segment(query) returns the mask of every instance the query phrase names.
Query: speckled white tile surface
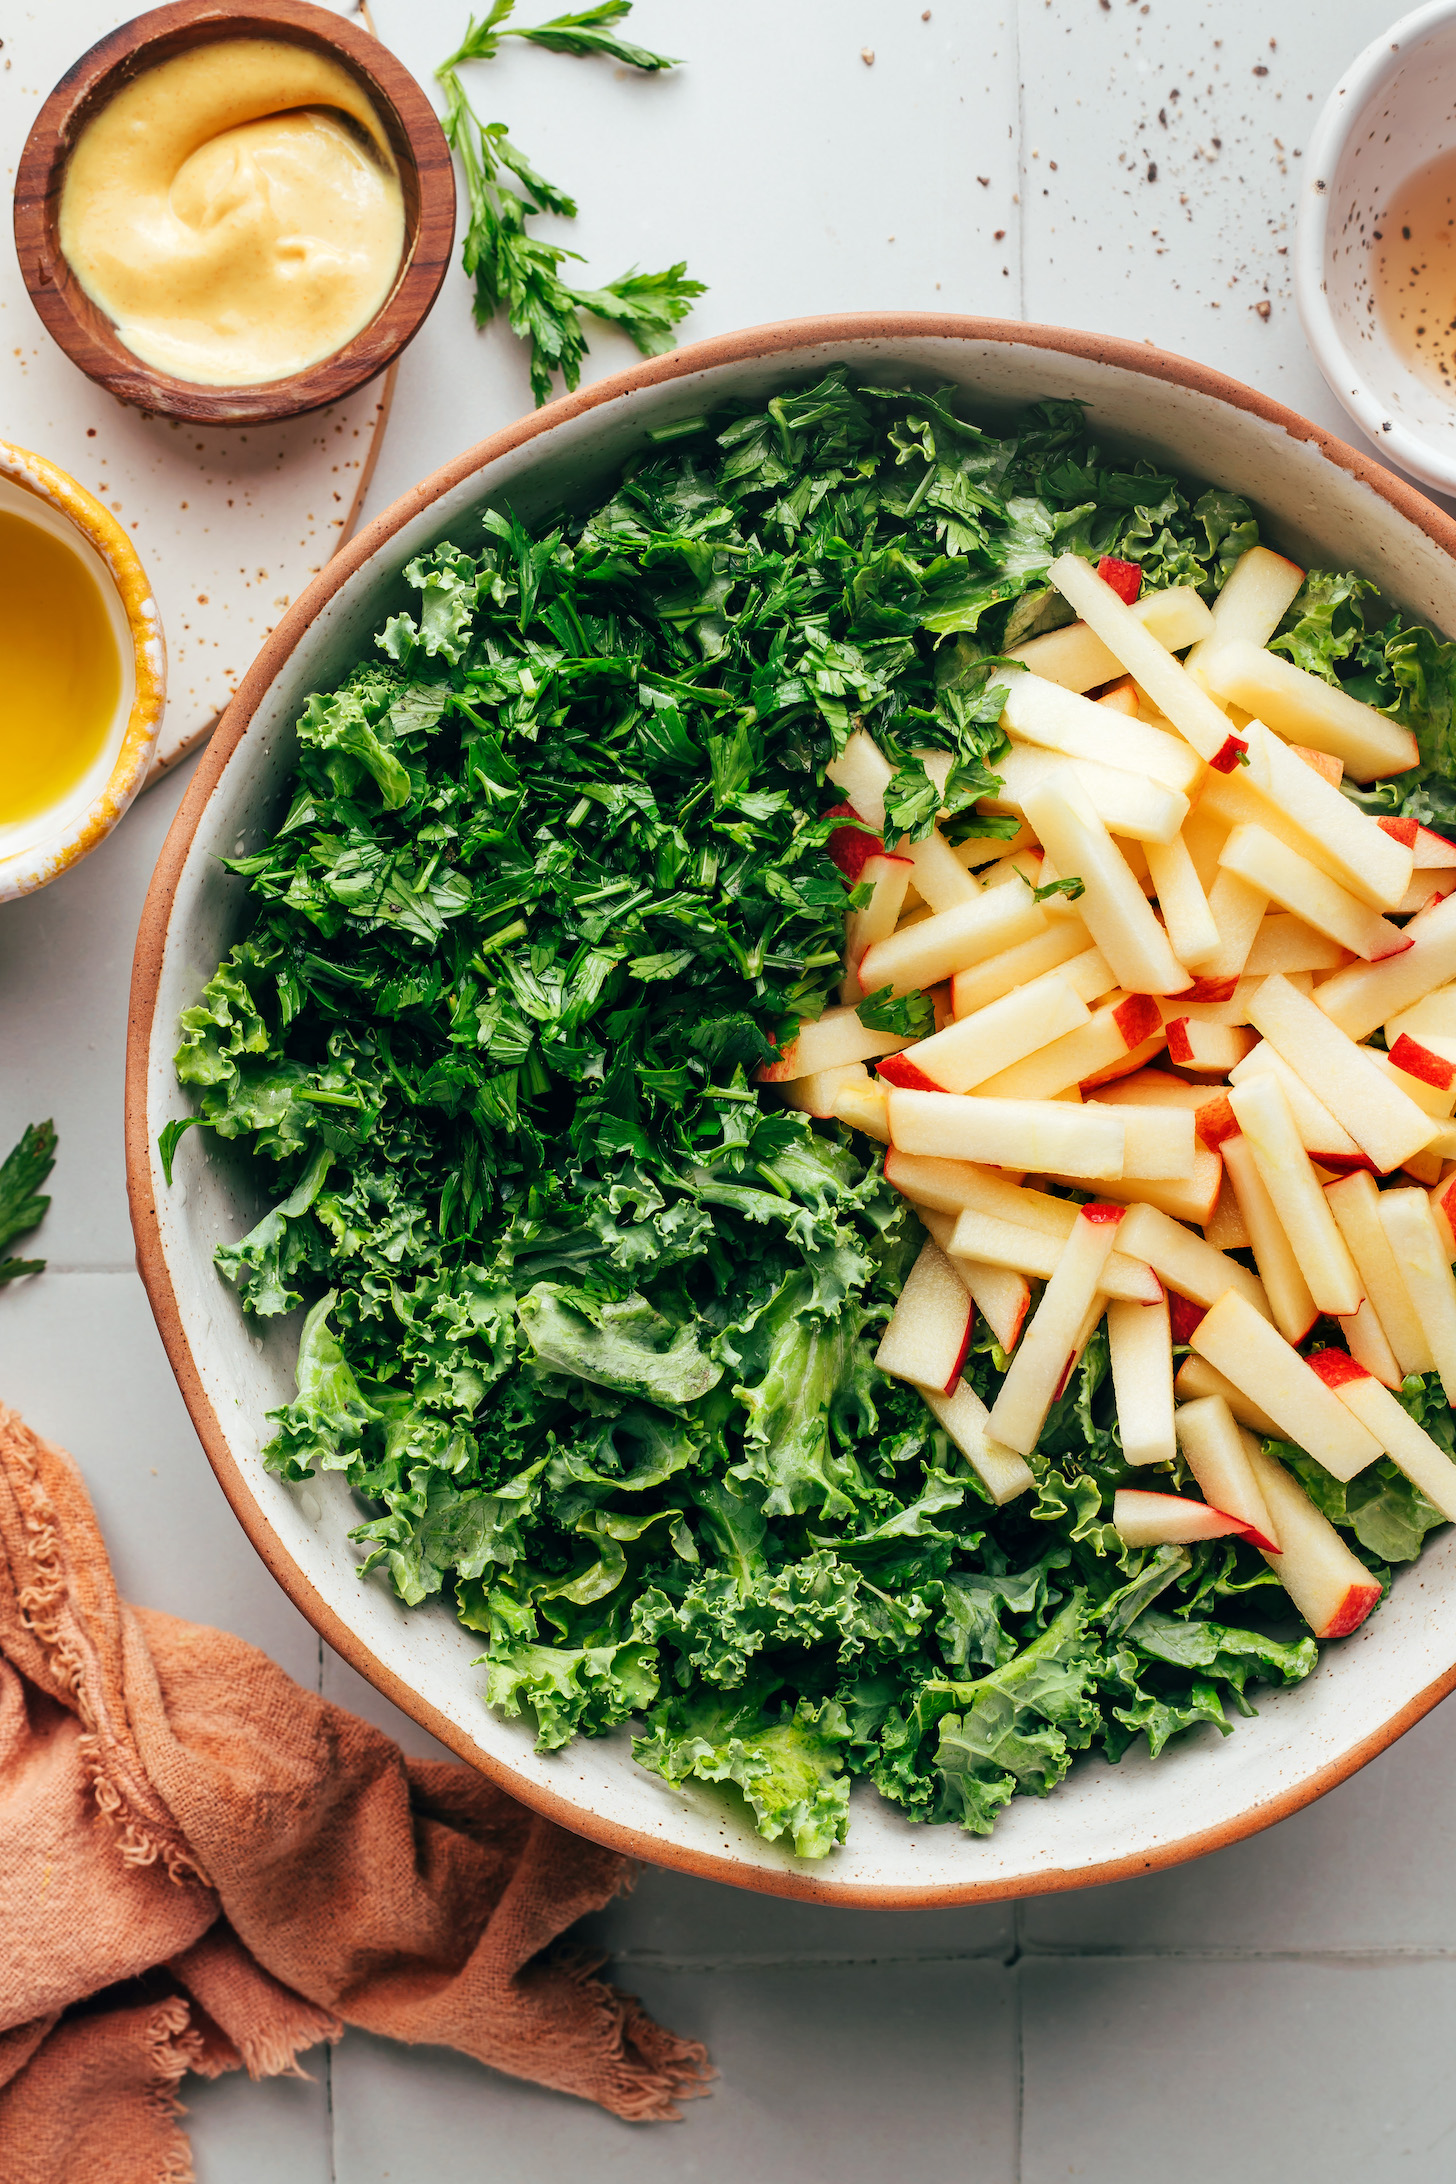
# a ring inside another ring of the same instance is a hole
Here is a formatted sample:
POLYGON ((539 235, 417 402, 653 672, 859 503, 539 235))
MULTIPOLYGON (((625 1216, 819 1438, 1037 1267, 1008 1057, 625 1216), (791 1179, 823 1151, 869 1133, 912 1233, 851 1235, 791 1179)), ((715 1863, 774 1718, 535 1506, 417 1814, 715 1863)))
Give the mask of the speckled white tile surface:
MULTIPOLYGON (((1335 2184, 1445 2184, 1456 2134, 1448 2056, 1456 2021, 1452 1872, 1456 1717, 1443 1710, 1321 1806, 1201 1864, 1109 1890, 955 1913, 863 1913, 778 1903, 655 1872, 591 1926, 622 1978, 668 2020, 709 2040, 723 2077, 674 2129, 633 2131, 565 2099, 512 2085, 452 2056, 349 2037, 308 2083, 188 2085, 200 2184, 363 2184, 429 2178, 563 2184, 582 2175, 793 2184, 946 2173, 981 2184, 1328 2177, 1335 2184)), ((1241 375, 1338 431, 1338 414, 1300 340, 1283 256, 1307 131, 1329 86, 1394 11, 1374 1, 931 0, 806 0, 638 0, 634 33, 691 59, 680 77, 642 82, 531 52, 514 52, 480 88, 544 168, 586 201, 573 235, 593 277, 684 255, 711 287, 690 328, 704 334, 803 311, 897 305, 1004 313, 1143 336, 1241 375)), ((138 1599, 228 1625, 425 1753, 431 1741, 321 1647, 254 1558, 198 1451, 133 1273, 119 1131, 130 944, 148 875, 183 783, 152 791, 96 856, 44 894, 0 910, 0 1141, 47 1113, 62 1131, 54 1209, 39 1240, 53 1272, 0 1300, 0 1393, 74 1450, 92 1483, 124 1586, 138 1599)), ((453 277, 425 334, 406 357, 371 509, 526 405, 525 368, 507 337, 473 330, 465 283, 453 277)), ((422 76, 457 37, 465 9, 448 0, 374 0, 379 31, 422 76)), ((615 370, 632 352, 603 334, 587 371, 615 370)))
MULTIPOLYGON (((89 380, 54 346, 30 302, 9 240, 0 252, 0 365, 5 377, 0 436, 49 456, 104 502, 134 538, 161 610, 169 658, 168 702, 155 763, 163 770, 209 729, 280 612, 331 554, 347 530, 371 459, 382 408, 378 384, 316 414, 267 429, 196 428, 127 408, 89 380)), ((46 96, 80 53, 139 11, 115 0, 24 0, 6 10, 0 49, 0 172, 8 201, 21 146, 46 96)), ((348 12, 348 0, 322 0, 336 12, 348 12)))
POLYGON ((1355 1962, 1327 1955, 1283 1962, 1136 1961, 1030 1965, 1021 1976, 1024 2105, 1019 2174, 1022 2183, 1161 2184, 1174 2175, 1184 2184, 1291 2184, 1294 2179, 1448 2184, 1456 2132, 1456 2085, 1447 2063, 1456 2022, 1456 1967, 1449 1962, 1355 1962))

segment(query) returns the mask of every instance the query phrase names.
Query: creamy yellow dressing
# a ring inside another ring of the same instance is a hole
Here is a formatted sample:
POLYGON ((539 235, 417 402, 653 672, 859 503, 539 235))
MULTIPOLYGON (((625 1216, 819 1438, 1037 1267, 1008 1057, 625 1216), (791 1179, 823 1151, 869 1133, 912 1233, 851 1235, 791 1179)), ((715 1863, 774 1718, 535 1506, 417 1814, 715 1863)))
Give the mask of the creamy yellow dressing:
POLYGON ((114 723, 121 686, 121 662, 117 643, 98 582, 76 551, 50 531, 0 507, 0 810, 0 828, 32 820, 54 809, 83 778, 100 754, 114 723))
POLYGON ((378 114, 353 75, 321 54, 278 40, 237 38, 199 46, 142 74, 117 94, 82 131, 67 165, 60 205, 61 249, 81 284, 138 358, 179 379, 207 385, 252 385, 281 379, 336 352, 374 316, 394 285, 404 246, 404 208, 398 173, 378 114))

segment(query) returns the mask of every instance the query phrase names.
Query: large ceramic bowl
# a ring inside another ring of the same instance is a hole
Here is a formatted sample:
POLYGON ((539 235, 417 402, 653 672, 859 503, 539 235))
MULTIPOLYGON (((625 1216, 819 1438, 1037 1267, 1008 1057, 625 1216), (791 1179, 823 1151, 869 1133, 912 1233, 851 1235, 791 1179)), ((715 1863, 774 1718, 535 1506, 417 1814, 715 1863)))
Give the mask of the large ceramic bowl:
POLYGON ((266 1412, 290 1399, 297 1324, 252 1331, 211 1264, 215 1245, 239 1236, 264 1210, 252 1182, 199 1132, 182 1140, 173 1188, 164 1188, 155 1147, 161 1126, 187 1109, 171 1074, 177 1021, 247 920, 246 890, 216 860, 264 844, 282 806, 295 745, 291 725, 309 693, 338 679, 402 597, 402 565, 441 539, 476 539, 481 507, 510 501, 530 522, 596 496, 647 431, 732 397, 753 402, 842 361, 877 381, 892 373, 955 387, 983 415, 1051 394, 1081 398, 1106 441, 1249 496, 1272 543, 1297 558, 1367 570, 1402 608, 1456 631, 1456 526, 1406 486, 1300 418, 1236 383, 1143 345, 1008 322, 915 315, 798 321, 683 349, 521 420, 426 480, 344 550, 279 623, 217 730, 167 840, 146 905, 136 957, 128 1079, 128 1174, 141 1270, 175 1371, 208 1457, 249 1536, 288 1594, 336 1649, 414 1718, 529 1804, 585 1835, 656 1862, 773 1893, 883 1905, 950 1903, 1083 1886, 1172 1864, 1264 1828, 1338 1783, 1409 1727, 1456 1683, 1456 1529, 1439 1535, 1357 1636, 1325 1649, 1317 1673, 1291 1693, 1266 1697, 1228 1740, 1198 1732, 1154 1762, 1083 1760, 1049 1800, 1016 1799, 984 1841, 945 1827, 912 1827, 864 1785, 855 1789, 848 1846, 812 1865, 759 1838, 714 1788, 671 1787, 633 1764, 628 1731, 539 1756, 525 1727, 496 1718, 483 1705, 479 1644, 443 1607, 405 1610, 379 1580, 360 1581, 346 1533, 357 1514, 338 1474, 291 1488, 266 1475, 259 1458, 266 1412))

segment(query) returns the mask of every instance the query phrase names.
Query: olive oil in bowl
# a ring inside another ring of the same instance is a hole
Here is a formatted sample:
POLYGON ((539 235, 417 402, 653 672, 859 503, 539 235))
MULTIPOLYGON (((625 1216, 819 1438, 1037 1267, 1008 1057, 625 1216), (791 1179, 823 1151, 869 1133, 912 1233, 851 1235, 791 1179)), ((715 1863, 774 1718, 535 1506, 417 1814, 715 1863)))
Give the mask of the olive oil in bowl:
POLYGON ((123 670, 117 627, 118 614, 80 548, 70 542, 58 521, 38 503, 33 516, 24 504, 30 498, 11 488, 0 497, 0 849, 40 830, 48 815, 62 811, 106 764, 120 729, 123 670))
POLYGON ((1456 405, 1456 150, 1446 150, 1410 175, 1393 193, 1375 232, 1371 257, 1371 286, 1380 322, 1388 342, 1409 369, 1456 405))

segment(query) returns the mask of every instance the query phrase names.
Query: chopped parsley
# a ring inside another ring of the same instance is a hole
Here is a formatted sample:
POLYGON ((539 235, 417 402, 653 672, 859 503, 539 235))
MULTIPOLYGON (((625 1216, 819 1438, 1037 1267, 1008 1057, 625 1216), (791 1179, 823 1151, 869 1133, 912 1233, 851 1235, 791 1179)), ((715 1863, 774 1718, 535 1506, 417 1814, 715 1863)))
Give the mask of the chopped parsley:
MULTIPOLYGON (((1000 430, 969 422, 955 393, 857 386, 838 368, 815 383, 650 436, 604 501, 536 530, 493 508, 405 571, 414 596, 345 681, 304 708, 292 800, 268 846, 229 865, 250 883, 250 928, 184 1015, 177 1067, 205 1128, 248 1149, 273 1207, 217 1264, 250 1316, 303 1309, 295 1401, 274 1415, 267 1464, 288 1481, 339 1469, 360 1498, 362 1564, 408 1604, 441 1601, 484 1640, 488 1701, 533 1721, 546 1748, 639 1718, 638 1760, 670 1779, 732 1784, 764 1833, 814 1857, 844 1838, 850 1782, 863 1775, 909 1815, 986 1831, 1011 1795, 1048 1793, 1089 1745, 1111 1758, 1250 1709, 1249 1686, 1297 1681, 1317 1657, 1264 1562, 1241 1543, 1127 1551, 1109 1523, 1113 1490, 1134 1477, 1119 1448, 1103 1330, 1052 1410, 1033 1461, 1038 1490, 997 1511, 912 1389, 877 1373, 873 1350, 922 1234, 867 1141, 760 1100, 753 1076, 838 990, 846 890, 829 856, 825 766, 860 722, 892 759, 894 826, 912 836, 993 786, 1002 742, 993 674, 1008 645, 1068 618, 1045 573, 1058 552, 1137 559, 1145 588, 1191 583, 1210 598, 1258 530, 1245 502, 1102 454, 1075 402, 1043 401, 1000 430), (949 754, 946 795, 928 785, 923 752, 949 754)), ((1391 1465, 1330 1510, 1378 1567, 1416 1553, 1429 1515, 1391 1465)), ((990 1398, 1007 1362, 979 1321, 967 1375, 990 1398)), ((860 1013, 915 1028, 914 1006, 876 994, 860 1013)))

